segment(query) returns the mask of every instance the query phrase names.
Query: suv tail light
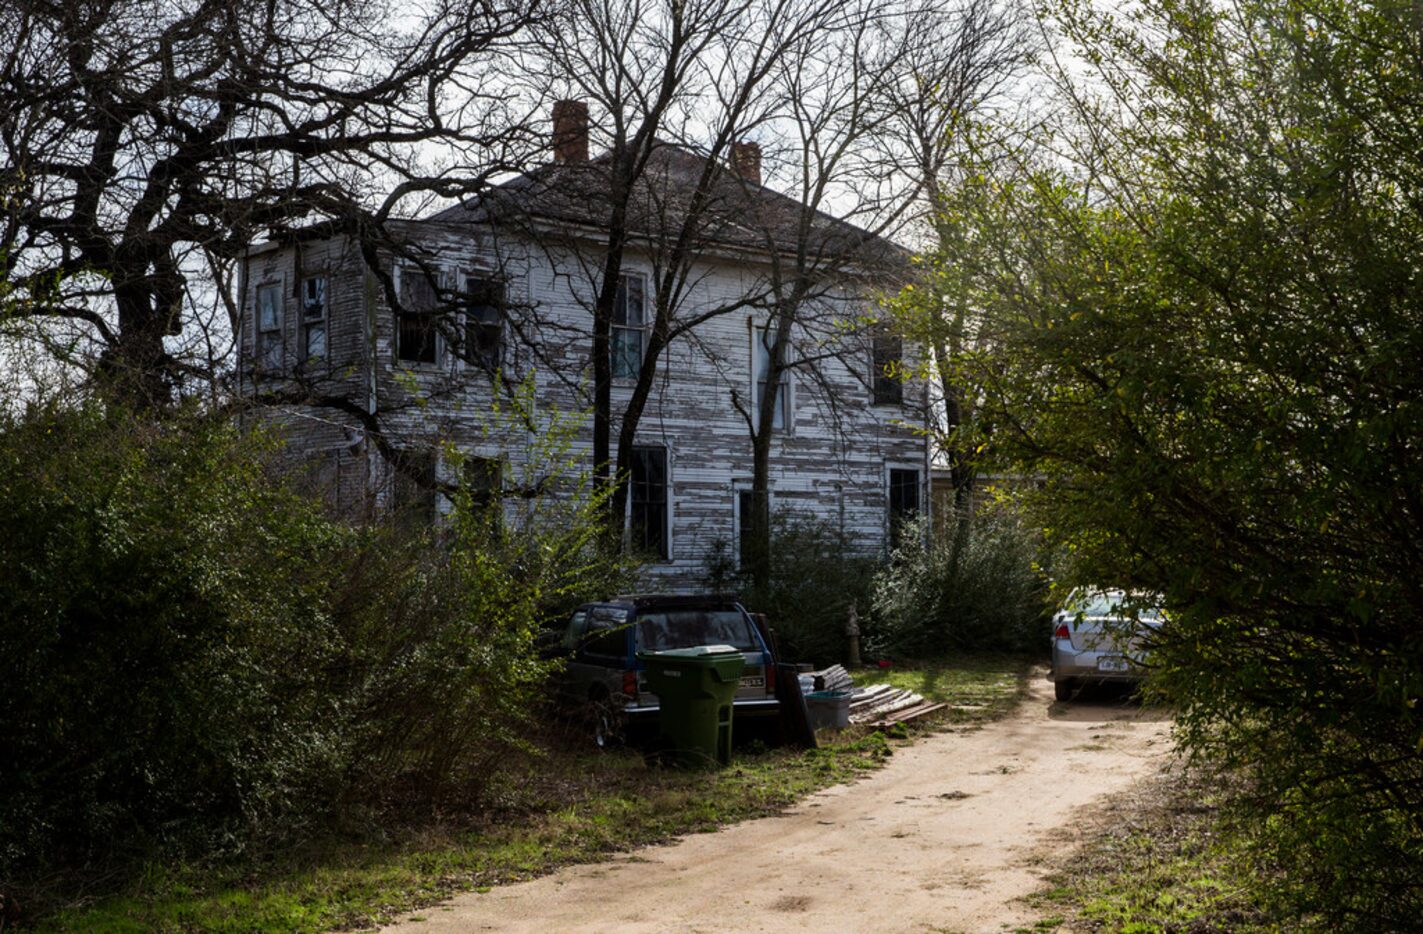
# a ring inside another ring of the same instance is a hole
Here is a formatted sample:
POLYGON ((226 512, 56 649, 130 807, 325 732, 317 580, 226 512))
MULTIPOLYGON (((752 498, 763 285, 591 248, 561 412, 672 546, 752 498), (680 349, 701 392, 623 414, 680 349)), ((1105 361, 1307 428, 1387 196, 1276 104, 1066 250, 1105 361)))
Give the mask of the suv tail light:
POLYGON ((628 670, 623 673, 622 693, 630 697, 634 697, 638 694, 637 673, 635 670, 628 670))
POLYGON ((765 656, 763 655, 764 681, 767 694, 774 694, 776 689, 776 668, 775 664, 765 660, 765 656))
POLYGON ((1057 626, 1054 632, 1054 637, 1061 639, 1070 639, 1071 635, 1070 630, 1066 622, 1060 622, 1057 626))

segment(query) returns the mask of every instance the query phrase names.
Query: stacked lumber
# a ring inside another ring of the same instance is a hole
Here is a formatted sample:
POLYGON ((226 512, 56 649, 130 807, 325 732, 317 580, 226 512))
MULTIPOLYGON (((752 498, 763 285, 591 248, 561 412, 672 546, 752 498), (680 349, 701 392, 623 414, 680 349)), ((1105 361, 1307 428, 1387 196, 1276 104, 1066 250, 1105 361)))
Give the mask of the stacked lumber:
POLYGON ((841 665, 837 664, 828 668, 807 673, 813 680, 814 690, 818 691, 853 690, 853 681, 847 670, 841 665))
POLYGON ((859 688, 855 687, 851 676, 843 666, 836 665, 817 671, 809 672, 802 676, 813 684, 816 691, 847 691, 851 692, 850 719, 851 724, 867 724, 878 728, 915 719, 945 708, 946 704, 930 702, 915 692, 883 684, 859 688))
POLYGON ((850 714, 851 723, 875 723, 894 713, 924 704, 924 698, 916 693, 884 684, 880 684, 852 691, 850 714))

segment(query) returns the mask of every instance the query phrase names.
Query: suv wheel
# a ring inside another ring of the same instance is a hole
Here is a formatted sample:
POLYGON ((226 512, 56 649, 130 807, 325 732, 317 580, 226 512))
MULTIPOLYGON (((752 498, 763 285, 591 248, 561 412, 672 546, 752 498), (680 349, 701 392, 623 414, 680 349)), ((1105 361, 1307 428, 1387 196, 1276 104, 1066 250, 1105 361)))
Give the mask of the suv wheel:
POLYGON ((1074 685, 1070 679, 1064 678, 1060 678, 1054 682, 1055 700, 1064 702, 1070 699, 1074 690, 1074 685))
POLYGON ((608 698, 590 700, 588 715, 594 746, 600 750, 607 750, 622 745, 624 737, 622 714, 608 698))

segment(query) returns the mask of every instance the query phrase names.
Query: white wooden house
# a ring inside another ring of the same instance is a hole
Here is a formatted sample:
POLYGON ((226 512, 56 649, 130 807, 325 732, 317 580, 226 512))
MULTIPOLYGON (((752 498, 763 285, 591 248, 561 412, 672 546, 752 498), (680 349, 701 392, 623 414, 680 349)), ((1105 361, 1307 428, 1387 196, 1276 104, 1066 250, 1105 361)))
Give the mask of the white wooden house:
MULTIPOLYGON (((496 387, 529 382, 540 413, 583 419, 574 442, 591 462, 590 396, 592 303, 600 253, 599 159, 588 160, 573 110, 573 132, 561 135, 556 160, 501 187, 488 198, 405 224, 411 255, 364 251, 352 237, 337 237, 255 247, 245 267, 240 345, 244 390, 277 405, 293 448, 313 462, 319 488, 344 510, 388 508, 398 501, 422 504, 432 518, 446 507, 438 488, 459 481, 442 449, 462 451, 466 478, 507 488, 509 476, 536 473, 529 427, 490 416, 496 387)), ((756 402, 764 369, 767 283, 775 276, 770 251, 794 246, 778 239, 777 214, 789 231, 799 206, 761 185, 755 147, 740 146, 723 188, 727 201, 702 224, 696 258, 681 271, 675 320, 688 329, 666 347, 636 435, 628 534, 650 554, 647 587, 685 591, 699 587, 713 551, 735 556, 751 484, 752 444, 745 409, 756 402)), ((837 279, 794 328, 790 370, 771 447, 771 507, 813 518, 843 532, 850 548, 866 554, 884 554, 898 517, 930 507, 925 386, 886 377, 902 347, 892 333, 866 325, 881 272, 837 279)), ((695 154, 667 145, 650 173, 638 229, 624 260, 613 338, 613 413, 621 411, 643 353, 679 195, 706 163, 695 154)), ((897 248, 818 213, 814 247, 859 256, 903 262, 897 248)))

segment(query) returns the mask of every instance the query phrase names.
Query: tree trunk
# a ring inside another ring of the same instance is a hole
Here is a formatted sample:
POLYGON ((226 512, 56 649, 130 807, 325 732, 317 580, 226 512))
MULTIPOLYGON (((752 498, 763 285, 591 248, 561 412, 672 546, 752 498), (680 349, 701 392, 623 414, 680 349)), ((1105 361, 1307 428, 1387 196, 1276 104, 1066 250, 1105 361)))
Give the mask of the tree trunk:
POLYGON ((114 399, 134 408, 145 411, 161 408, 173 401, 168 369, 168 356, 164 347, 164 338, 168 323, 155 307, 153 294, 145 284, 116 286, 115 293, 119 324, 115 343, 104 351, 99 372, 104 387, 114 399))
MULTIPOLYGON (((769 585, 771 576, 771 521, 769 501, 769 469, 775 417, 790 332, 791 318, 789 310, 778 311, 770 326, 775 326, 775 339, 772 345, 765 389, 759 397, 755 420, 757 427, 752 437, 753 457, 752 491, 753 521, 750 525, 750 540, 746 550, 753 589, 759 592, 769 585)), ((793 417, 793 413, 786 411, 786 419, 793 417)), ((743 536, 748 531, 743 520, 743 536)))

